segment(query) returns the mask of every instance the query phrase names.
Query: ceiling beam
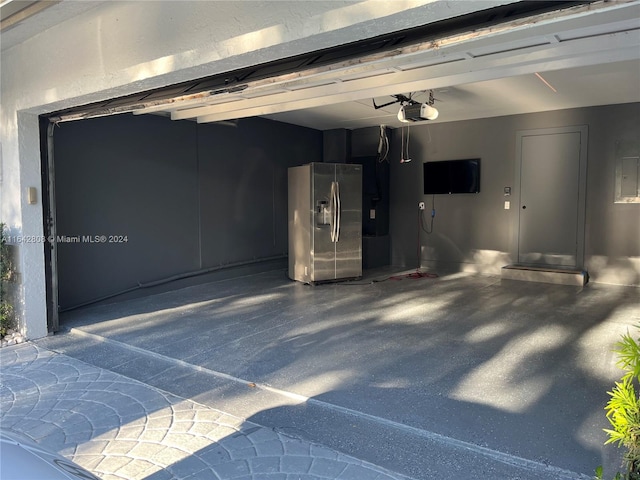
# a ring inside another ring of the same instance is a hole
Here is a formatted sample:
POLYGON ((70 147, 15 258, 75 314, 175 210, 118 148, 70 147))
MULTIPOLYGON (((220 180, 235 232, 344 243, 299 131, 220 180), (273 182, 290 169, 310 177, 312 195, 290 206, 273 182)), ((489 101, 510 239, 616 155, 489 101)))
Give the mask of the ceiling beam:
POLYGON ((344 82, 285 93, 271 95, 250 100, 242 100, 229 104, 222 104, 173 112, 172 119, 197 118, 198 122, 203 123, 277 113, 299 109, 408 92, 454 86, 462 84, 546 71, 637 59, 640 46, 640 31, 603 35, 528 48, 515 52, 505 52, 477 57, 461 61, 397 72, 386 76, 383 83, 376 77, 344 82))

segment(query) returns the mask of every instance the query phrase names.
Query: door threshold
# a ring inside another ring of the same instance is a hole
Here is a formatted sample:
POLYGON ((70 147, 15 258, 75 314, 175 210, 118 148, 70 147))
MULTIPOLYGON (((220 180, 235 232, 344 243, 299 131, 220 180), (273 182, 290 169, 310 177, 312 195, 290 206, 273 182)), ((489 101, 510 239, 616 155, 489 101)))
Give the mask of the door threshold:
POLYGON ((545 267, 521 265, 513 264, 501 268, 501 278, 505 279, 556 284, 583 286, 588 283, 589 277, 588 272, 583 270, 564 267, 543 266, 545 267))

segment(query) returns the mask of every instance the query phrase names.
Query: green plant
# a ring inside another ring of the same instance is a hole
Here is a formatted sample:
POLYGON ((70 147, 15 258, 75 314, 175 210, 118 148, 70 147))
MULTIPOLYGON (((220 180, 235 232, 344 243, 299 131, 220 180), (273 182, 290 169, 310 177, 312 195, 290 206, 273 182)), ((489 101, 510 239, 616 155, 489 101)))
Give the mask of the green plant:
POLYGON ((5 336, 8 329, 13 326, 13 308, 7 297, 6 285, 11 279, 14 271, 6 242, 5 231, 5 225, 0 222, 0 338, 5 336))
POLYGON ((0 303, 0 338, 4 337, 9 329, 13 326, 13 309, 10 303, 3 299, 0 303))
MULTIPOLYGON (((594 479, 597 480, 602 480, 603 478, 603 470, 602 466, 600 466, 596 468, 596 472, 594 479)), ((617 472, 613 480, 622 480, 622 476, 620 472, 617 472)))
MULTIPOLYGON (((617 364, 624 372, 619 382, 615 382, 614 388, 609 393, 610 399, 605 407, 607 419, 613 428, 605 430, 609 438, 604 444, 615 444, 626 449, 624 456, 626 470, 624 474, 618 473, 613 480, 640 480, 640 401, 637 388, 640 383, 640 339, 635 339, 627 332, 616 345, 615 350, 618 356, 617 364)), ((602 469, 600 466, 596 471, 596 479, 602 479, 602 469)))

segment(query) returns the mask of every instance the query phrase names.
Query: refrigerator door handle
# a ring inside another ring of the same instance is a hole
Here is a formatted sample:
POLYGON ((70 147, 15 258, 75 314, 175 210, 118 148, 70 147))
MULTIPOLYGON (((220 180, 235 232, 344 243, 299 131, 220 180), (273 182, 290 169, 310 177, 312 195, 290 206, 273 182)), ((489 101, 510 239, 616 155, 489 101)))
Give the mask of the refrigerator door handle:
POLYGON ((329 222, 330 224, 330 236, 331 242, 335 243, 336 213, 336 182, 331 182, 330 199, 329 205, 330 215, 329 222))
POLYGON ((341 202, 339 184, 338 182, 335 182, 336 188, 335 187, 336 193, 336 219, 335 238, 335 242, 339 241, 340 230, 341 224, 341 202))

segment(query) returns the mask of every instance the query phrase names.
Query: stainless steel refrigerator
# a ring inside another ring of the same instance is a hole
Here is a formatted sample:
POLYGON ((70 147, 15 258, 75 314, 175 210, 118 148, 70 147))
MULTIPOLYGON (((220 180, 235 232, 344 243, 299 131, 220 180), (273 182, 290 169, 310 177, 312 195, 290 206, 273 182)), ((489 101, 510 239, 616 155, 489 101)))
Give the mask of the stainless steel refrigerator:
POLYGON ((362 276, 362 166, 351 164, 321 163, 310 164, 288 168, 288 213, 289 275, 291 279, 311 284, 320 282, 359 278, 362 276))

